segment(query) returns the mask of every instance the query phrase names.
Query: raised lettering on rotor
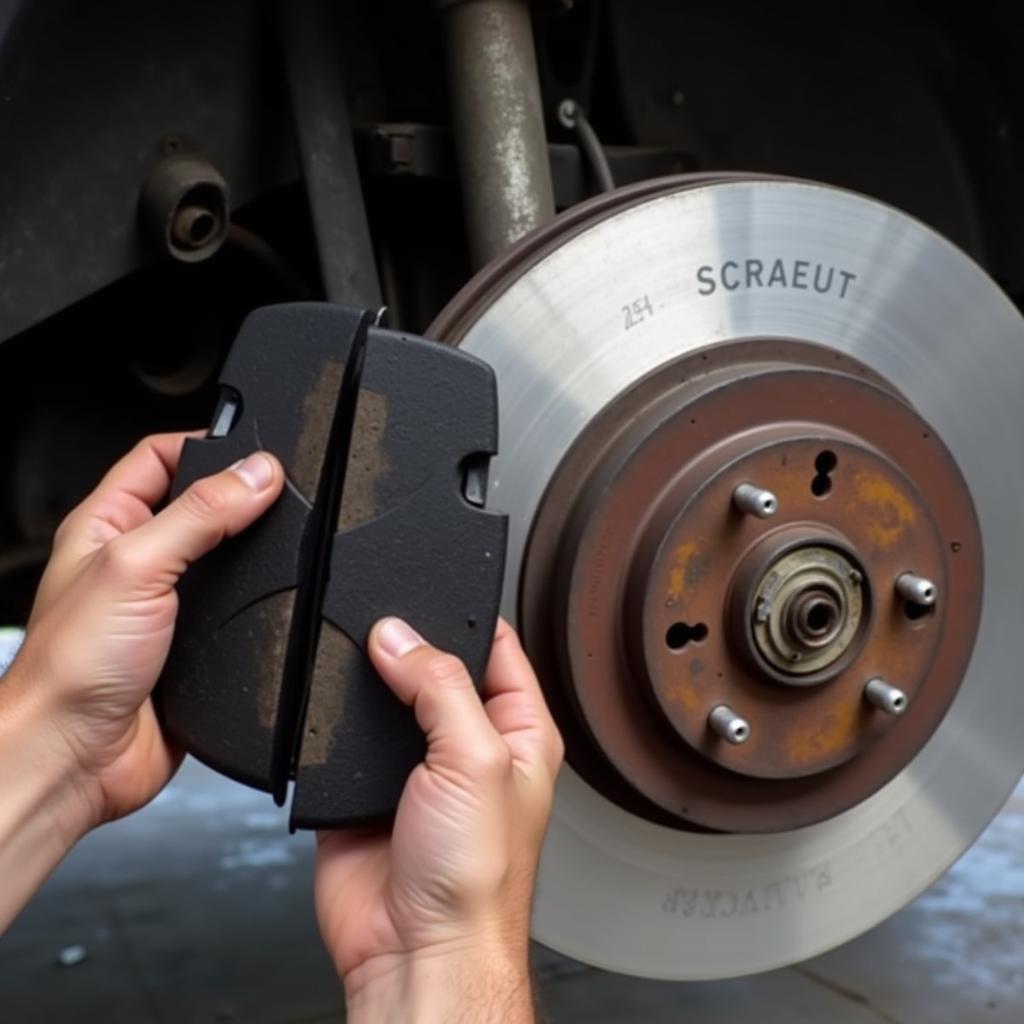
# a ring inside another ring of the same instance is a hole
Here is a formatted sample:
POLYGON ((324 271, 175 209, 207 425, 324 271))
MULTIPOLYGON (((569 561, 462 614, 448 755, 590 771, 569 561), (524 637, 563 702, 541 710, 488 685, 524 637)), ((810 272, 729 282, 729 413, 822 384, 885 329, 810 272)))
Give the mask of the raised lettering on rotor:
POLYGON ((847 298, 850 285, 858 276, 853 272, 819 262, 800 259, 771 259, 748 258, 739 260, 729 259, 717 265, 702 265, 696 272, 699 295, 710 296, 720 289, 730 292, 740 290, 781 288, 816 292, 820 294, 832 294, 841 299, 847 298))

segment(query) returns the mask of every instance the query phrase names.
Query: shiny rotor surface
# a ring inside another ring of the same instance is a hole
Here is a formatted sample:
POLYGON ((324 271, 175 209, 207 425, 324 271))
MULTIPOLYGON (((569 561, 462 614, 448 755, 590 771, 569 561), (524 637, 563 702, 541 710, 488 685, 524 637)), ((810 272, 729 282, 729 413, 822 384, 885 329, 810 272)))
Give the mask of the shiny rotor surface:
POLYGON ((555 468, 583 426, 622 390, 666 361, 702 346, 749 336, 813 341, 853 356, 890 381, 938 432, 959 464, 978 509, 985 554, 985 596, 977 645, 958 698, 936 734, 906 770, 866 802, 841 816, 813 827, 771 835, 703 835, 672 830, 635 818, 595 792, 567 766, 562 773, 540 874, 534 934, 539 941, 582 961, 625 973, 671 979, 706 979, 752 973, 807 958, 856 936, 896 911, 938 877, 973 841, 999 808, 1024 768, 1024 689, 1019 684, 1015 642, 1024 607, 1024 556, 1016 534, 1024 488, 1018 470, 1018 440, 1024 432, 1024 320, 972 260, 923 225, 875 201, 822 186, 782 181, 738 181, 683 189, 610 212, 510 279, 463 333, 461 345, 496 368, 501 402, 501 455, 492 462, 490 504, 511 514, 504 615, 515 620, 520 564, 533 515, 555 468))

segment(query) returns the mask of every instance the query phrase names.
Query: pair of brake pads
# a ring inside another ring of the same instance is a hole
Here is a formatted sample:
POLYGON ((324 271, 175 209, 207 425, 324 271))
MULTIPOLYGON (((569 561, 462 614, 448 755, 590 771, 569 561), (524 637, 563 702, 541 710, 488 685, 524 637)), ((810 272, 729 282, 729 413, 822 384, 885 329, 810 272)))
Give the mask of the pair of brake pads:
POLYGON ((191 753, 228 777, 270 792, 281 805, 293 779, 292 828, 341 827, 385 819, 392 814, 408 774, 424 755, 424 741, 411 710, 399 702, 375 672, 364 650, 370 626, 385 614, 404 617, 433 644, 460 656, 478 683, 486 665, 498 611, 507 531, 507 517, 484 509, 487 467, 497 442, 497 401, 494 374, 485 364, 453 348, 378 327, 368 311, 317 302, 260 308, 246 318, 221 374, 221 398, 208 438, 185 443, 172 494, 262 448, 281 460, 288 478, 282 496, 261 519, 190 567, 179 584, 180 610, 174 643, 156 694, 164 727, 191 753))

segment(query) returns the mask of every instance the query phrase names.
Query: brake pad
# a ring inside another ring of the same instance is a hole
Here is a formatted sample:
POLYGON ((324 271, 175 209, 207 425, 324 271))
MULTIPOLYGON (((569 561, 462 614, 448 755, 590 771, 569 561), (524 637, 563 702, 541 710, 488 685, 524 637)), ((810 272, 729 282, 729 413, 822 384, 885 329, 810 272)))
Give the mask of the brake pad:
POLYGON ((368 311, 321 303, 298 303, 257 309, 245 320, 220 375, 221 396, 208 437, 186 441, 172 489, 174 498, 196 479, 223 470, 258 448, 274 453, 285 467, 286 485, 279 500, 256 523, 191 566, 179 582, 179 617, 174 641, 156 693, 158 711, 167 730, 189 752, 219 772, 285 800, 294 779, 291 820, 293 828, 341 827, 387 819, 393 812, 408 774, 424 755, 424 739, 411 710, 398 701, 374 670, 364 649, 370 626, 386 614, 405 618, 434 645, 460 656, 478 685, 486 665, 500 601, 508 518, 483 508, 488 464, 497 442, 497 387, 490 367, 457 349, 378 327, 368 311))

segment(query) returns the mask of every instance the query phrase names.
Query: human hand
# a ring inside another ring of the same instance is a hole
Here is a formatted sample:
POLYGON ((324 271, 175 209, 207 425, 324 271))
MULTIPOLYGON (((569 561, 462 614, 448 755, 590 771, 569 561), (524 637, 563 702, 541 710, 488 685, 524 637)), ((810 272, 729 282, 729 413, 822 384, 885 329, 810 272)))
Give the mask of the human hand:
POLYGON ((80 832, 143 806, 166 784, 180 760, 161 732, 150 697, 169 650, 177 611, 176 583, 189 564, 223 540, 247 527, 273 503, 283 486, 283 472, 277 460, 263 452, 253 455, 236 467, 198 481, 156 516, 151 508, 166 497, 187 434, 167 434, 147 438, 109 471, 95 491, 65 519, 55 535, 52 555, 41 582, 21 650, 0 687, 0 716, 34 717, 37 740, 46 742, 47 769, 57 761, 75 792, 75 806, 62 809, 80 832))
POLYGON ((316 906, 322 934, 346 989, 351 1020, 448 1020, 446 1006, 459 1007, 462 1020, 532 1021, 527 964, 528 926, 535 875, 563 747, 534 675, 512 627, 500 621, 484 682, 482 703, 462 662, 429 646, 404 623, 392 617, 375 625, 367 647, 375 666, 400 699, 412 706, 429 743, 426 758, 409 776, 390 835, 345 831, 320 834, 316 872, 316 906))

